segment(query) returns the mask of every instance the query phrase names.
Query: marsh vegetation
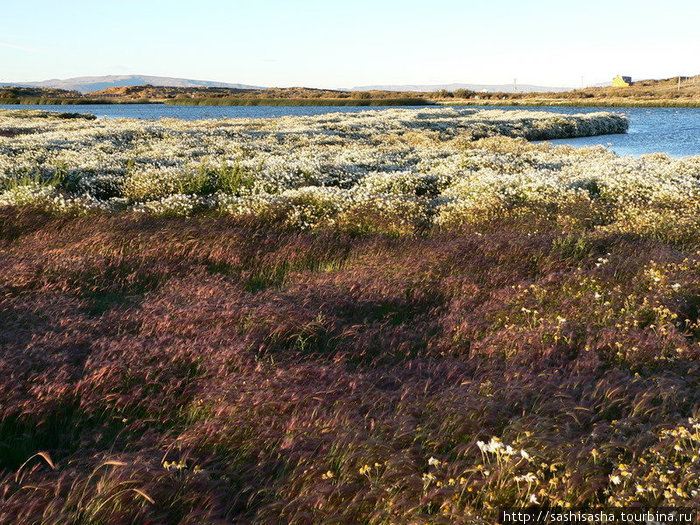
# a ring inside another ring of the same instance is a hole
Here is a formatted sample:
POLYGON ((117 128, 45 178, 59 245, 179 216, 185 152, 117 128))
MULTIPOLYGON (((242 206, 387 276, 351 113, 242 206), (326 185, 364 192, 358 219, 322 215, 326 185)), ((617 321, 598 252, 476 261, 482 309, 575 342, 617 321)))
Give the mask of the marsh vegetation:
POLYGON ((700 323, 700 157, 674 160, 662 154, 622 159, 601 147, 581 149, 529 143, 526 138, 625 130, 624 119, 605 114, 570 117, 432 108, 269 120, 177 121, 142 122, 2 116, 0 159, 0 523, 319 523, 491 523, 499 506, 696 505, 700 502, 700 390, 700 323))

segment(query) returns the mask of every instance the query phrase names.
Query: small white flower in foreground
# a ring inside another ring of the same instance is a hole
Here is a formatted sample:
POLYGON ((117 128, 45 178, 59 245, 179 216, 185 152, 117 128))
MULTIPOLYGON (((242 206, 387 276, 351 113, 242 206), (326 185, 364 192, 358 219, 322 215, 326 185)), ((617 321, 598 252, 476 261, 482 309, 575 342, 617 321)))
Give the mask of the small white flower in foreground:
POLYGON ((533 483, 537 481, 537 478, 535 474, 531 472, 528 473, 524 475, 515 477, 516 482, 517 481, 524 481, 528 483, 533 483))
POLYGON ((492 437, 489 443, 489 447, 492 452, 503 448, 504 447, 502 442, 496 437, 492 437))

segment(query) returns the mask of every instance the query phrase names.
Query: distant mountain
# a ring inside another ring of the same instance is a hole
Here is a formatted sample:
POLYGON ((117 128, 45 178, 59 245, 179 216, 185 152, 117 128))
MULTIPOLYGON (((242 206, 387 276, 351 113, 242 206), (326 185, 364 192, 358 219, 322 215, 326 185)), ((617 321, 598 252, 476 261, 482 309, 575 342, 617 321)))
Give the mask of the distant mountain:
POLYGON ((110 75, 108 76, 80 77, 65 79, 54 79, 37 82, 26 82, 4 83, 5 86, 54 88, 68 90, 74 90, 84 93, 103 90, 113 87, 147 85, 171 87, 211 87, 245 89, 259 89, 259 87, 240 84, 232 84, 228 83, 177 78, 140 75, 110 75))
MULTIPOLYGON (((356 91, 384 90, 389 91, 407 91, 432 92, 442 90, 453 91, 459 89, 465 89, 479 92, 481 91, 511 93, 515 92, 513 84, 493 85, 471 84, 466 84, 452 83, 454 84, 434 85, 387 85, 365 86, 356 87, 351 90, 356 91)), ((569 91, 574 88, 568 87, 561 87, 539 86, 524 84, 523 85, 517 84, 517 92, 521 93, 528 92, 558 92, 569 91)))

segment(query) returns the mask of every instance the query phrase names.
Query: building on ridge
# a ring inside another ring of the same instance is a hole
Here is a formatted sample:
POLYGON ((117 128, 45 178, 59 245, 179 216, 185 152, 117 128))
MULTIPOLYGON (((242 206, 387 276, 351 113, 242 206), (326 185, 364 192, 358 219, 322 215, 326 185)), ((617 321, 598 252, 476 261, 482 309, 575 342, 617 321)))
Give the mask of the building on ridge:
POLYGON ((632 85, 632 78, 629 76, 624 76, 618 75, 613 79, 612 83, 612 87, 628 87, 632 85))

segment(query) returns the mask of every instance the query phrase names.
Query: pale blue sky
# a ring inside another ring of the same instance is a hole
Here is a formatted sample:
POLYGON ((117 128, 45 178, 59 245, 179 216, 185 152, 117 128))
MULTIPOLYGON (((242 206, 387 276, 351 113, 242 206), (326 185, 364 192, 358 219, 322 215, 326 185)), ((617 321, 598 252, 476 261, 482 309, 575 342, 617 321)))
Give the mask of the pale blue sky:
POLYGON ((700 73, 700 4, 695 0, 660 1, 596 0, 569 2, 546 0, 495 0, 381 1, 323 2, 314 0, 246 2, 218 0, 181 1, 177 0, 89 0, 35 0, 30 3, 7 2, 0 16, 0 83, 111 74, 146 74, 271 86, 350 87, 372 84, 510 83, 567 86, 609 81, 617 72, 637 78, 659 78, 700 73))

